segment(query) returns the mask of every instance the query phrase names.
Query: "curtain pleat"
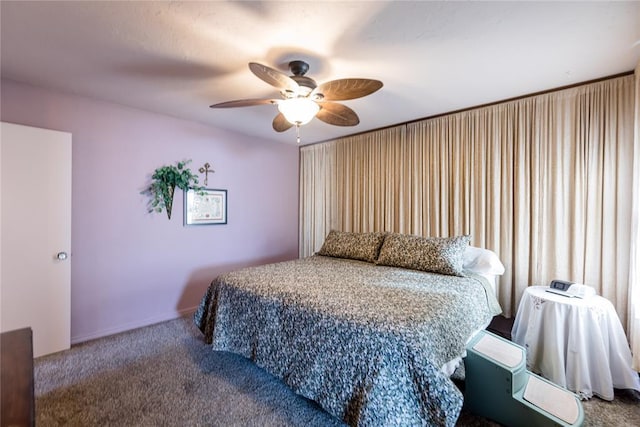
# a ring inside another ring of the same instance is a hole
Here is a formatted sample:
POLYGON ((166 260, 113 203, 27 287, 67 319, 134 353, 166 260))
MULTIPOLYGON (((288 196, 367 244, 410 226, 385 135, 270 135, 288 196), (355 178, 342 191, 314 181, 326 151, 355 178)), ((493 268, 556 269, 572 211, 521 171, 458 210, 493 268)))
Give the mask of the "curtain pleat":
POLYGON ((613 302, 624 324, 627 318, 629 291, 631 196, 634 150, 634 76, 627 76, 425 120, 301 148, 300 189, 301 193, 300 254, 305 257, 318 250, 330 228, 345 231, 388 231, 429 236, 472 235, 472 245, 494 249, 507 269, 499 282, 498 297, 506 316, 513 316, 526 286, 547 284, 551 279, 565 279, 594 286, 599 293, 613 302), (327 206, 331 206, 333 214, 327 215, 327 206), (318 156, 331 157, 319 161, 318 156))

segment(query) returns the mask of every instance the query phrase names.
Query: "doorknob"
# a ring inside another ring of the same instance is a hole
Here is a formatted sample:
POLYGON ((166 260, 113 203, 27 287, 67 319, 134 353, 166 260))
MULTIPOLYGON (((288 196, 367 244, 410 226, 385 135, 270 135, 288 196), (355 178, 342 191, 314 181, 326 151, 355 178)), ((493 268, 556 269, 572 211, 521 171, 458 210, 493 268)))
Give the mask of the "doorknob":
POLYGON ((57 259, 60 260, 66 260, 68 258, 68 254, 65 252, 59 252, 56 256, 57 259))

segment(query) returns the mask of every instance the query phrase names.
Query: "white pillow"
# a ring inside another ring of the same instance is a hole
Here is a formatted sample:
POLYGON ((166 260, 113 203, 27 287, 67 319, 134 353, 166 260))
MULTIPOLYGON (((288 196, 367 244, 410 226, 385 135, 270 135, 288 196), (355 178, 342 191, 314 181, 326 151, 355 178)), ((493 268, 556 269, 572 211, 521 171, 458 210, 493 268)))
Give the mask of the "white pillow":
POLYGON ((501 275, 506 271, 504 266, 498 257, 493 251, 486 249, 470 246, 466 246, 463 258, 463 269, 478 274, 501 275))

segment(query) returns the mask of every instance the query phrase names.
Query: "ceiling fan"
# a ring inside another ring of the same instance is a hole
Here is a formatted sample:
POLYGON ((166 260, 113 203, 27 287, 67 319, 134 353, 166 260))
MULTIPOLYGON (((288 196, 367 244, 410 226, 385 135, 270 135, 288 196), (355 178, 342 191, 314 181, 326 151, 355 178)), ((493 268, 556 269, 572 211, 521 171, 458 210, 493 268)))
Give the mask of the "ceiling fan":
POLYGON ((315 117, 328 124, 340 126, 356 126, 359 122, 359 117, 352 109, 342 104, 334 102, 359 98, 373 93, 382 87, 383 83, 377 80, 357 78, 338 79, 326 82, 318 85, 312 78, 305 76, 310 66, 302 60, 295 60, 288 63, 292 75, 288 76, 280 71, 258 63, 250 62, 248 67, 257 77, 278 89, 283 99, 244 99, 219 103, 209 106, 213 108, 227 108, 251 106, 267 104, 277 105, 279 112, 273 121, 273 128, 278 132, 283 132, 296 125, 297 141, 300 142, 299 131, 299 126, 306 124, 315 117))

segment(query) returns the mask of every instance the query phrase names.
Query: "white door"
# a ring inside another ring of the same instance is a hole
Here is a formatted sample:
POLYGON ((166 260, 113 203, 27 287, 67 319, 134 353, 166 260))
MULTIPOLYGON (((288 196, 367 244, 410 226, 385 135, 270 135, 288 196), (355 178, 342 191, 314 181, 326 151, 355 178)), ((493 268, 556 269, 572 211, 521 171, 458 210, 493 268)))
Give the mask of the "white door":
POLYGON ((70 348, 71 204, 71 134, 2 122, 0 140, 0 184, 1 190, 0 213, 0 332, 27 327, 32 327, 34 357, 70 348))

